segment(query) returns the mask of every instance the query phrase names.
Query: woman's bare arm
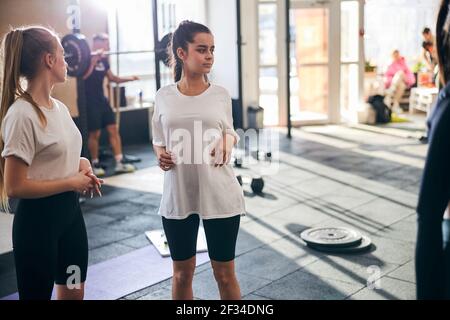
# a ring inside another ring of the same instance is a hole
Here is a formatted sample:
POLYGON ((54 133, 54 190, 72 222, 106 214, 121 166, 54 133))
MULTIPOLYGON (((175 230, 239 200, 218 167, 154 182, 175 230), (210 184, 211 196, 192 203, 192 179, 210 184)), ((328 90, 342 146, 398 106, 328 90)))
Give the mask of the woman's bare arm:
POLYGON ((88 172, 82 171, 72 177, 64 179, 38 181, 29 179, 27 177, 28 165, 22 160, 14 156, 10 156, 5 159, 5 175, 4 179, 5 183, 5 187, 8 197, 27 199, 41 198, 46 197, 60 193, 71 191, 81 192, 88 189, 92 183, 92 179, 85 175, 88 172))

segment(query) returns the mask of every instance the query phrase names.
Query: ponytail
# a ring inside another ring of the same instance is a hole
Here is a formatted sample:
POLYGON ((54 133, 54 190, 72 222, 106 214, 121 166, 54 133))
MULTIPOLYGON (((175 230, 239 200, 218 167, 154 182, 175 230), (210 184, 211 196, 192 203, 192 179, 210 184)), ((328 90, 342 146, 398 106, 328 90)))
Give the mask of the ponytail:
POLYGON ((180 81, 182 76, 183 70, 183 64, 182 60, 178 57, 176 57, 175 60, 175 62, 173 66, 174 82, 176 82, 180 81))
MULTIPOLYGON (((0 116, 0 129, 2 128, 2 124, 8 110, 16 99, 18 93, 23 95, 24 91, 20 83, 20 70, 23 42, 23 34, 21 29, 17 29, 9 32, 4 39, 2 56, 3 70, 3 74, 1 95, 0 116)), ((3 210, 9 211, 9 206, 4 181, 5 171, 4 173, 5 163, 5 159, 0 156, 0 197, 1 201, 0 205, 3 210)), ((2 134, 0 130, 0 151, 3 151, 4 147, 4 143, 2 134)))

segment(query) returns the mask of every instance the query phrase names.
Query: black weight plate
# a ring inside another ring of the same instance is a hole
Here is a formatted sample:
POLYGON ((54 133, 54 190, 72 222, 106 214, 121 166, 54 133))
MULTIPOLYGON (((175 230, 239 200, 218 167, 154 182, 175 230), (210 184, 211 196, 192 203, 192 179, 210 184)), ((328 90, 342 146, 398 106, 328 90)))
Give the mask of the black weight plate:
POLYGON ((64 49, 66 57, 66 61, 68 65, 67 70, 68 76, 79 77, 83 76, 89 67, 91 60, 91 53, 89 45, 85 37, 81 34, 75 33, 77 34, 68 34, 62 38, 61 43, 64 49))
POLYGON ((155 50, 157 59, 161 61, 168 67, 170 62, 169 59, 169 51, 168 53, 170 43, 172 38, 172 33, 167 33, 157 44, 155 50))
POLYGON ((372 244, 371 240, 370 238, 366 236, 362 236, 362 238, 359 244, 354 246, 344 247, 337 247, 321 246, 313 245, 312 243, 308 243, 308 246, 316 250, 329 253, 340 253, 345 254, 358 253, 363 252, 369 250, 372 244))
POLYGON ((323 227, 321 228, 316 228, 308 229, 302 232, 300 236, 306 243, 319 246, 346 247, 361 243, 362 236, 359 232, 346 228, 323 227))

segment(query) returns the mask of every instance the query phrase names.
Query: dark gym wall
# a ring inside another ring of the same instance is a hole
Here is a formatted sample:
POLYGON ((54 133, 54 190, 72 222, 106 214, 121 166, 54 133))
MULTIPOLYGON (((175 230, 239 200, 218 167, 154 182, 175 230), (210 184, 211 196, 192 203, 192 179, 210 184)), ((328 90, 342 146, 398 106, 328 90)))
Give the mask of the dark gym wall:
MULTIPOLYGON (((12 25, 14 27, 25 25, 38 24, 52 27, 61 37, 68 33, 72 33, 67 24, 68 16, 67 10, 72 1, 70 0, 0 0, 0 37, 2 38, 12 25)), ((90 40, 93 34, 100 32, 107 32, 107 13, 95 1, 89 0, 80 0, 81 22, 81 31, 90 40)), ((73 117, 79 116, 76 103, 76 80, 68 77, 68 81, 62 85, 55 86, 53 94, 56 98, 62 101, 68 106, 73 117)))

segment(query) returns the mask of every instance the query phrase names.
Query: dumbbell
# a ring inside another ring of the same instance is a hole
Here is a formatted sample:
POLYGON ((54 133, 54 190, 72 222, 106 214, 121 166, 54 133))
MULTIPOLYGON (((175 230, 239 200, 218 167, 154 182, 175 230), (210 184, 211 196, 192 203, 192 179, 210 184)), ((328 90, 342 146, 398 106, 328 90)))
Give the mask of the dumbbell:
MULTIPOLYGON (((264 186, 264 179, 261 177, 254 177, 256 178, 252 178, 250 185, 251 188, 253 192, 257 194, 261 194, 263 190, 264 186)), ((244 181, 241 175, 237 175, 236 177, 240 185, 243 186, 244 182, 244 181)))

